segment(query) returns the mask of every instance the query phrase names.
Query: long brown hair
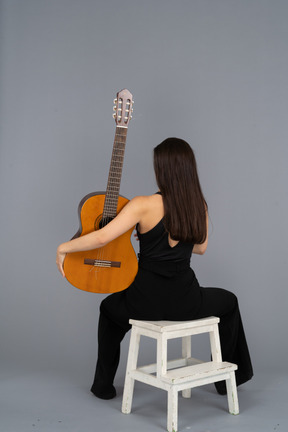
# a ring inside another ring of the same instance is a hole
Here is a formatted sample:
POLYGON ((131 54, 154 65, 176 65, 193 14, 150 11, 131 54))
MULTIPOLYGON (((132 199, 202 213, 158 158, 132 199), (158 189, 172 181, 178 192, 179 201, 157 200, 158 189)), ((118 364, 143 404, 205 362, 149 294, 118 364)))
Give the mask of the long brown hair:
POLYGON ((197 166, 193 150, 187 142, 178 138, 168 138, 154 148, 154 169, 158 186, 163 198, 164 208, 164 224, 172 239, 189 242, 196 244, 200 244, 204 242, 206 238, 206 217, 207 205, 202 192, 197 171, 197 166))

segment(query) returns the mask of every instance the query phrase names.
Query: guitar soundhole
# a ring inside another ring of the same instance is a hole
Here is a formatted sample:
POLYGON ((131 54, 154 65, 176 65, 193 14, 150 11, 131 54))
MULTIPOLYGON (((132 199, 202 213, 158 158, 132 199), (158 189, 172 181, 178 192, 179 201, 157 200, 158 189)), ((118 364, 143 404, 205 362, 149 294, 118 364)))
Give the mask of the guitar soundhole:
POLYGON ((94 225, 94 229, 97 230, 103 228, 105 226, 115 218, 111 217, 108 217, 102 218, 102 214, 96 218, 94 225))
POLYGON ((99 229, 103 228, 105 226, 114 219, 112 218, 114 217, 108 217, 104 218, 103 220, 103 217, 99 223, 99 229))

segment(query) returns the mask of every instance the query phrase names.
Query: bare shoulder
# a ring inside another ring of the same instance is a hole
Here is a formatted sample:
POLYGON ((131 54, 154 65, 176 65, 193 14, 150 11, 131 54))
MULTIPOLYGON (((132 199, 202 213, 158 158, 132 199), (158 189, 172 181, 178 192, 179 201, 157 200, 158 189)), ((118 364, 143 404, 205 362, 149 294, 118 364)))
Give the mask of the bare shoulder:
POLYGON ((155 210, 160 209, 161 211, 163 207, 163 203, 161 195, 157 194, 152 194, 154 195, 140 196, 136 196, 130 201, 132 205, 139 208, 143 213, 148 213, 151 209, 155 210))
POLYGON ((140 232, 145 232, 152 228, 157 223, 162 219, 164 213, 162 196, 158 194, 155 194, 147 196, 136 196, 133 200, 141 214, 139 220, 139 224, 140 232))

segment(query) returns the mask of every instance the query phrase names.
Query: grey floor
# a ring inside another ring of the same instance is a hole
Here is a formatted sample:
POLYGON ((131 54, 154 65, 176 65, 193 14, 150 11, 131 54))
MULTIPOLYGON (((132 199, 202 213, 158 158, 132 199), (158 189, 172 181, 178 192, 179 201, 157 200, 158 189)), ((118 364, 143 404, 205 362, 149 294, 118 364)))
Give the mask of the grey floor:
MULTIPOLYGON (((83 382, 81 378, 51 370, 25 371, 15 367, 7 367, 1 370, 0 381, 0 432, 60 432, 64 431, 75 432, 121 431, 129 432, 166 431, 166 392, 136 382, 131 415, 121 414, 121 396, 123 388, 123 376, 119 376, 116 381, 117 397, 110 401, 103 401, 96 398, 90 393, 88 383, 83 382)), ((212 384, 194 390, 190 400, 179 397, 179 431, 204 432, 243 432, 288 431, 288 414, 287 393, 288 383, 287 374, 258 372, 252 380, 239 388, 240 415, 236 416, 228 414, 226 397, 217 395, 212 384)))

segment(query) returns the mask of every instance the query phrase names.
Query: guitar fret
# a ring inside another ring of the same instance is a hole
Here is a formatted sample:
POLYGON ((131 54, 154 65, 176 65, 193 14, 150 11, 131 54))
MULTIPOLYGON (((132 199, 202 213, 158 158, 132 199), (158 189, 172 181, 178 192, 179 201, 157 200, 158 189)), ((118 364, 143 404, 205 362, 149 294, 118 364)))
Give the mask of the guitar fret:
POLYGON ((122 158, 123 161, 124 159, 124 155, 125 149, 118 149, 120 148, 114 150, 114 154, 112 158, 112 160, 114 159, 122 158), (117 155, 117 158, 116 157, 117 155))
POLYGON ((111 173, 119 173, 121 175, 123 164, 120 165, 111 167, 110 170, 111 173))
POLYGON ((117 194, 115 193, 114 195, 112 194, 105 195, 109 198, 107 199, 110 199, 110 202, 107 202, 107 205, 106 203, 105 208, 109 206, 110 205, 115 205, 116 203, 117 206, 118 198, 118 192, 117 194), (114 202, 115 204, 113 204, 114 202))
POLYGON ((111 202, 108 206, 105 206, 103 210, 106 211, 110 209, 115 209, 117 208, 118 200, 117 201, 113 206, 111 202))

